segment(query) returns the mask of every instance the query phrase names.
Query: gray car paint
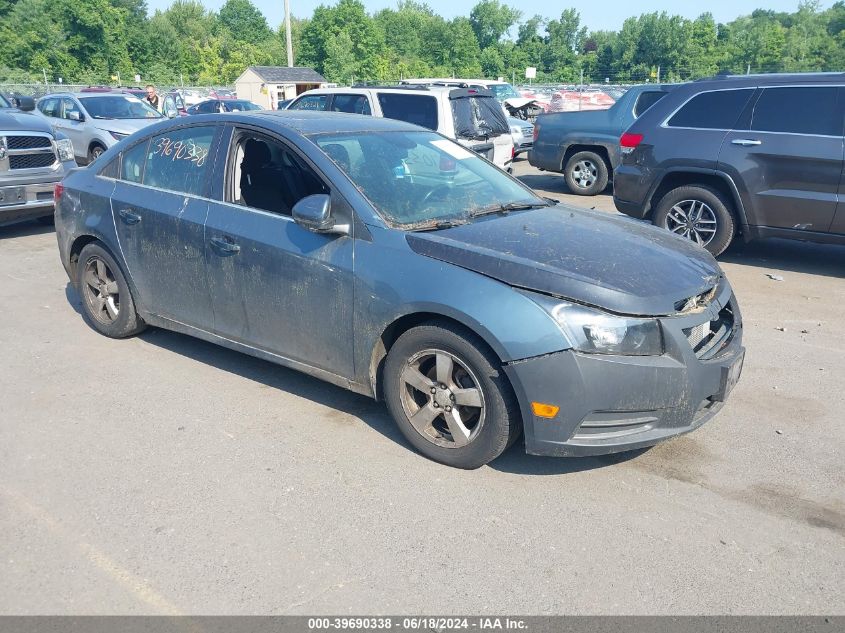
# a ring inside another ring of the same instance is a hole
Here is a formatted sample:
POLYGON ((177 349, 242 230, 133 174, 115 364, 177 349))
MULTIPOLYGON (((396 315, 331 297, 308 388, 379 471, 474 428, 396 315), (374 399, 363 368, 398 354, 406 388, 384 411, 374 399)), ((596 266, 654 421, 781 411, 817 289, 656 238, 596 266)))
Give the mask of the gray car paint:
MULTIPOLYGON (((99 239, 123 267, 141 315, 148 323, 183 332, 300 370, 364 394, 378 396, 379 371, 396 328, 431 317, 451 318, 479 335, 500 358, 520 400, 529 453, 613 452, 638 442, 647 444, 690 429, 699 394, 708 397, 717 392, 725 370, 742 356, 740 313, 730 343, 718 359, 706 362, 677 350, 680 326, 690 318, 672 320, 667 356, 586 358, 574 353, 560 327, 528 292, 511 286, 510 270, 557 268, 557 276, 579 280, 569 288, 575 300, 604 299, 603 291, 582 297, 579 290, 603 286, 622 313, 649 312, 635 286, 627 286, 632 271, 608 264, 616 255, 599 249, 568 259, 550 244, 571 230, 573 247, 579 235, 593 234, 648 260, 670 257, 677 277, 661 300, 677 300, 695 293, 708 273, 721 273, 711 259, 678 238, 628 222, 605 223, 564 206, 546 211, 513 212, 508 218, 493 216, 440 234, 454 246, 450 257, 422 253, 408 241, 437 243, 437 234, 410 234, 387 225, 349 179, 313 142, 313 135, 351 131, 376 133, 420 128, 388 119, 296 111, 202 116, 152 126, 148 133, 109 150, 98 163, 103 168, 134 141, 180 126, 216 123, 221 131, 212 152, 214 162, 205 196, 178 195, 168 203, 147 187, 118 182, 91 169, 74 171, 66 180, 56 224, 61 260, 72 280, 76 278, 73 257, 89 239, 99 239), (335 212, 352 216, 349 235, 314 234, 288 218, 222 203, 226 145, 231 125, 255 129, 284 142, 301 155, 331 187, 335 212), (571 416, 554 421, 534 419, 530 397, 553 403, 567 392, 581 399, 574 411, 594 411, 612 402, 628 414, 645 404, 661 412, 646 430, 624 441, 612 439, 583 446, 570 440, 580 421, 571 416), (506 239, 519 223, 548 237, 534 258, 509 256, 506 239), (585 381, 592 375, 587 367, 616 366, 619 383, 605 384, 601 399, 591 402, 593 389, 585 381), (142 225, 153 251, 146 260, 126 253, 142 225), (499 260, 499 275, 473 265, 473 255, 481 251, 499 260), (241 248, 237 254, 216 252, 210 242, 225 237, 241 248), (127 225, 121 219, 120 210, 131 201, 140 220, 127 225), (536 376, 551 361, 566 372, 539 380, 536 376), (668 383, 655 367, 664 367, 676 376, 668 383), (632 386, 646 391, 631 401, 632 386), (556 386, 554 392, 545 389, 551 379, 556 386)), ((700 323, 733 299, 729 284, 721 277, 719 300, 691 318, 700 323)), ((665 303, 656 300, 651 314, 664 314, 665 303)))

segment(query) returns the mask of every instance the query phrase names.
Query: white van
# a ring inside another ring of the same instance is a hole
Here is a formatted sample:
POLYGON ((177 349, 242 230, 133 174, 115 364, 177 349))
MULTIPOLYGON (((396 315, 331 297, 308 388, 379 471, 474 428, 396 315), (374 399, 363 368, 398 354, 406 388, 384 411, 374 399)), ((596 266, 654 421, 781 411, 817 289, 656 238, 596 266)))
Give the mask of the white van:
POLYGON ((446 86, 426 86, 323 88, 306 91, 287 106, 291 110, 316 110, 346 112, 401 120, 433 130, 457 141, 488 159, 503 170, 510 171, 514 152, 514 147, 509 124, 498 102, 492 92, 483 89, 446 86))

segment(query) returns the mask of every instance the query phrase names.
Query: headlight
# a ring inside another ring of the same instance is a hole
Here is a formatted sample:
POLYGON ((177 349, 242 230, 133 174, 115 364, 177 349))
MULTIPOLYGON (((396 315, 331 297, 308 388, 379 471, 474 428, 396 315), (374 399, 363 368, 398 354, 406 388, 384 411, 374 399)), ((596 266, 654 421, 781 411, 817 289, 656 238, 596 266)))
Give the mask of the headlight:
POLYGON ((128 135, 129 134, 115 132, 113 131, 109 131, 110 135, 115 139, 119 141, 127 137, 128 135))
POLYGON ((58 139, 56 142, 56 147, 58 152, 59 160, 62 162, 71 161, 75 160, 72 143, 70 139, 58 139))
POLYGON ((660 355, 664 352, 662 332, 659 323, 656 319, 617 316, 599 310, 576 304, 543 297, 531 296, 535 301, 548 311, 576 350, 586 353, 628 355, 639 356, 660 355))

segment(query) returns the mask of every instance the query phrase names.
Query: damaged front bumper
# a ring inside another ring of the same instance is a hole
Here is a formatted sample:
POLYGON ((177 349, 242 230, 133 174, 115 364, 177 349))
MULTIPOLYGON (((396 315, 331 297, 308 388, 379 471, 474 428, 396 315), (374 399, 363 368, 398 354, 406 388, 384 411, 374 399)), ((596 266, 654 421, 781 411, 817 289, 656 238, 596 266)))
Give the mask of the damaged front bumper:
POLYGON ((736 301, 730 297, 697 314, 660 319, 666 352, 660 356, 627 356, 587 354, 569 350, 507 364, 505 368, 520 402, 525 432, 526 452, 537 455, 582 456, 615 453, 650 446, 668 438, 695 430, 719 411, 741 373, 745 350, 742 344, 742 321, 736 301), (551 420, 534 416, 532 402, 555 404, 561 408, 551 420), (701 339, 702 331, 709 328, 712 337, 701 339))

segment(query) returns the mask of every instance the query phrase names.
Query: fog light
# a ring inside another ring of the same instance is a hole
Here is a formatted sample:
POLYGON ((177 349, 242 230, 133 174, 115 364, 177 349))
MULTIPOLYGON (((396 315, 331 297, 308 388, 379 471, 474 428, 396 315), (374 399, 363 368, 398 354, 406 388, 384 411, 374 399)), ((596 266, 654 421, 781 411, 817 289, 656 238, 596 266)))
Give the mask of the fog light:
POLYGON ((534 415, 543 418, 554 418, 559 411, 560 407, 555 405, 536 402, 532 402, 531 404, 534 415))

